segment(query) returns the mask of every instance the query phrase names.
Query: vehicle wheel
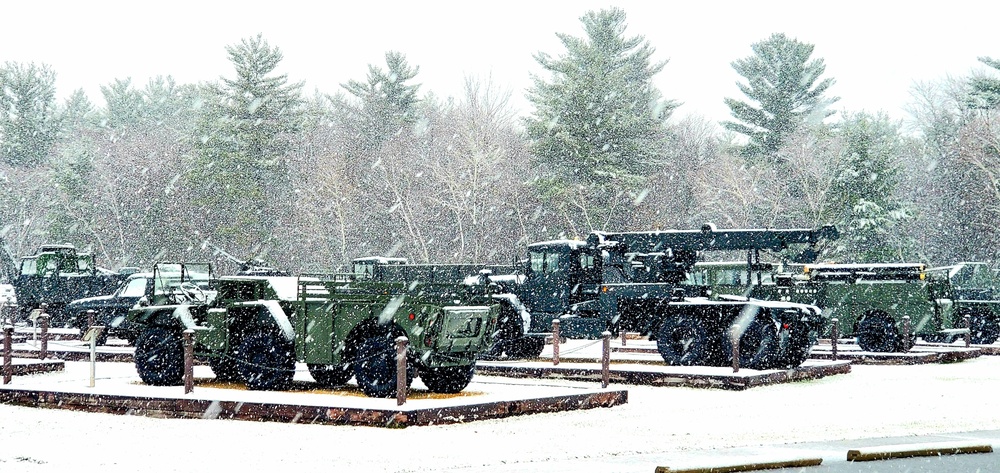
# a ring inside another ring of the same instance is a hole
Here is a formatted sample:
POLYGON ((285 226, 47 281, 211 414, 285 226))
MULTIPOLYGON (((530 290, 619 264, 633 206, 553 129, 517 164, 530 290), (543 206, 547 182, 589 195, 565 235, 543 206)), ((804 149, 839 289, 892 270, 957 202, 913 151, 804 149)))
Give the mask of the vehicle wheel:
POLYGON ((470 382, 473 377, 475 370, 474 365, 431 368, 423 368, 419 370, 419 375, 421 379, 430 391, 437 393, 457 393, 463 390, 470 382))
POLYGON ((681 365, 685 366, 701 364, 706 360, 708 340, 706 328, 701 321, 693 317, 684 315, 666 317, 657 331, 657 348, 667 365, 681 365))
MULTIPOLYGON (((396 351, 393 340, 389 334, 369 337, 361 340, 356 351, 356 357, 353 363, 354 373, 358 385, 364 394, 370 397, 387 398, 395 396, 397 387, 396 377, 397 373, 396 351)), ((408 389, 413 378, 412 370, 408 369, 406 380, 408 389)))
POLYGON ((529 337, 525 336, 517 339, 508 341, 504 348, 509 358, 516 359, 527 359, 539 357, 544 349, 545 343, 544 338, 538 337, 529 337))
POLYGON ((352 365, 348 364, 335 365, 315 364, 308 364, 308 368, 316 383, 325 387, 333 387, 342 385, 347 383, 353 375, 352 365))
POLYGON ((182 338, 179 333, 161 327, 153 327, 142 332, 137 341, 134 356, 134 360, 137 371, 144 383, 156 386, 181 385, 183 381, 184 369, 184 351, 182 338))
POLYGON ((214 356, 210 357, 208 361, 216 379, 222 381, 238 381, 242 379, 239 369, 239 363, 233 357, 228 354, 221 353, 214 356))
POLYGON ((873 352, 895 352, 901 349, 901 338, 892 319, 886 314, 876 313, 867 313, 864 317, 858 324, 858 328, 857 339, 859 347, 863 350, 873 352))
POLYGON ((960 320, 963 320, 965 314, 970 316, 970 342, 973 344, 991 344, 997 341, 1000 336, 1000 325, 990 310, 981 308, 969 308, 960 311, 960 320))
POLYGON ((780 332, 778 336, 780 359, 777 367, 788 369, 794 368, 800 366, 808 357, 812 347, 816 342, 818 338, 818 332, 809 328, 806 324, 800 323, 795 323, 780 332))
POLYGON ((123 336, 128 345, 135 346, 137 341, 137 337, 134 330, 129 330, 122 333, 122 338, 123 336))
POLYGON ((250 390, 277 390, 286 388, 290 383, 294 374, 295 364, 292 345, 278 334, 274 333, 252 333, 245 337, 241 343, 236 354, 239 364, 238 368, 240 375, 250 390))
MULTIPOLYGON (((749 369, 761 370, 775 368, 778 364, 778 342, 777 331, 769 315, 759 315, 752 320, 740 338, 739 345, 739 366, 749 369)), ((732 349, 731 344, 724 344, 731 354, 732 349)), ((730 340, 727 335, 726 340, 730 340)))
POLYGON ((497 340, 491 345, 489 349, 482 352, 477 356, 477 359, 484 360, 496 360, 500 358, 504 352, 506 344, 508 343, 508 341, 502 340, 497 340))

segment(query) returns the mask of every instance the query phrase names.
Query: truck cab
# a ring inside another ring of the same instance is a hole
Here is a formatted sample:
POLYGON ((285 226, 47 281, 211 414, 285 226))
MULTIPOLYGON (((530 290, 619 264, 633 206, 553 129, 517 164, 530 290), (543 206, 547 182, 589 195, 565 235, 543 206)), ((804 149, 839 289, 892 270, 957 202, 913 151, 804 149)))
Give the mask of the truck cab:
POLYGON ((528 248, 528 260, 521 299, 533 312, 563 313, 573 304, 596 298, 597 286, 601 281, 600 275, 601 261, 583 241, 569 240, 556 240, 531 244, 528 248))

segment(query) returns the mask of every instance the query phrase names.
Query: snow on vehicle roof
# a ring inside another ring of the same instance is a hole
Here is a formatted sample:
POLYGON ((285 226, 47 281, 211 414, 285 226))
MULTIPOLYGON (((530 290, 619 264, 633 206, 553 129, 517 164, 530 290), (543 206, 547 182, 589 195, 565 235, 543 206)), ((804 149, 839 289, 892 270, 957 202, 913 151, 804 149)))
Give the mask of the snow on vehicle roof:
POLYGON ((222 280, 267 280, 280 300, 296 300, 298 296, 298 281, 318 281, 321 279, 314 277, 282 276, 226 276, 219 278, 222 280))
POLYGON ((533 243, 527 246, 530 249, 549 247, 560 247, 567 246, 573 248, 578 248, 587 246, 587 242, 580 240, 558 239, 556 240, 552 240, 533 243))

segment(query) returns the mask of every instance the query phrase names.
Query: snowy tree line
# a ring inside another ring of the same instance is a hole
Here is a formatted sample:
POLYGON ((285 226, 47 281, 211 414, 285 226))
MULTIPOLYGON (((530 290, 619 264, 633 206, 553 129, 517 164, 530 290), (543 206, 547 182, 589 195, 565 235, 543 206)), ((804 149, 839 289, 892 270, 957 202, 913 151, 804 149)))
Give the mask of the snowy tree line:
MULTIPOLYGON (((695 115, 676 118, 677 103, 652 86, 652 77, 669 69, 669 63, 652 61, 656 49, 642 37, 628 34, 625 11, 612 8, 583 15, 584 36, 557 34, 566 50, 534 55, 546 73, 535 77, 527 96, 534 109, 522 118, 509 104, 510 95, 488 80, 467 77, 463 96, 442 98, 419 88, 419 68, 396 50, 338 91, 305 93, 301 84, 275 72, 283 53, 259 34, 227 47, 233 73, 210 83, 178 84, 168 75, 137 85, 123 78, 101 87, 104 104, 93 104, 81 89, 57 104, 54 72, 49 66, 7 62, 0 69, 0 201, 0 223, 5 244, 14 255, 28 254, 41 242, 70 242, 94 251, 104 266, 149 265, 159 260, 219 260, 218 249, 240 257, 258 257, 292 271, 331 270, 360 255, 405 256, 416 262, 509 262, 523 254, 525 244, 546 239, 584 237, 591 230, 692 229, 711 221, 721 228, 807 227, 836 223, 844 235, 825 256, 843 262, 923 261, 938 265, 963 260, 997 261, 1000 214, 1000 80, 990 75, 955 78, 914 88, 910 121, 896 122, 879 112, 830 110, 837 99, 825 93, 834 82, 810 44, 777 33, 752 45, 753 55, 731 62, 743 80, 731 91, 719 91, 733 118, 718 125, 695 115)), ((983 57, 981 63, 1000 70, 1000 61, 983 57)))

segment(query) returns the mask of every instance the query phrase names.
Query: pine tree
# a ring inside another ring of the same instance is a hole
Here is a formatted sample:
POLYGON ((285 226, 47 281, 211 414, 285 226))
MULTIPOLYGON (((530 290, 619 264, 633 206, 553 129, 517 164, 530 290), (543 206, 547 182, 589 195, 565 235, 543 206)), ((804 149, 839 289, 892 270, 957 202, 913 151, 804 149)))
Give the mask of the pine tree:
POLYGON ((748 82, 736 84, 750 102, 725 97, 725 102, 736 121, 725 121, 721 124, 727 129, 747 136, 749 141, 742 150, 745 157, 775 160, 777 152, 788 136, 803 124, 820 122, 832 114, 826 107, 840 98, 827 98, 823 95, 834 82, 833 78, 819 79, 825 71, 824 59, 810 59, 814 46, 776 33, 766 40, 751 45, 754 55, 733 62, 732 67, 748 82))
POLYGON ((369 64, 369 71, 365 82, 351 80, 341 86, 349 93, 360 100, 360 106, 348 108, 353 111, 353 127, 360 136, 358 153, 364 154, 376 150, 387 140, 405 126, 413 124, 417 118, 415 108, 419 100, 417 96, 419 85, 406 83, 416 77, 420 67, 410 67, 402 53, 391 50, 385 54, 387 70, 369 64))
POLYGON ((624 10, 613 8, 585 14, 581 19, 586 35, 585 39, 557 33, 566 50, 565 54, 555 58, 539 51, 534 57, 549 74, 549 79, 535 76, 527 97, 535 107, 533 115, 525 120, 526 130, 531 142, 531 150, 542 173, 538 183, 541 193, 565 218, 569 227, 578 232, 620 224, 626 213, 622 206, 631 201, 644 188, 647 176, 663 162, 666 131, 665 123, 677 105, 674 101, 662 100, 651 79, 664 68, 666 61, 650 62, 655 50, 642 36, 625 37, 626 17, 624 10))
POLYGON ((843 146, 834 168, 834 181, 827 195, 827 220, 836 224, 843 234, 832 257, 848 262, 880 262, 901 261, 912 254, 911 243, 902 238, 901 226, 912 218, 912 210, 897 197, 900 180, 900 163, 903 146, 899 132, 899 125, 891 122, 884 114, 874 115, 860 113, 845 117, 839 131, 843 146))
POLYGON ((222 78, 220 83, 210 84, 204 91, 206 104, 201 111, 193 140, 196 157, 186 178, 194 191, 194 204, 201 210, 203 230, 222 239, 222 243, 235 245, 234 251, 249 251, 269 239, 280 223, 290 190, 286 157, 291 148, 291 137, 300 131, 302 122, 300 84, 288 84, 287 76, 272 74, 284 56, 277 47, 273 48, 259 35, 226 48, 236 72, 236 78, 222 78))
POLYGON ((96 118, 97 114, 94 106, 90 101, 83 89, 77 89, 66 99, 61 110, 60 117, 62 123, 66 134, 76 134, 80 131, 96 124, 96 118))
MULTIPOLYGON (((969 78, 969 85, 971 89, 967 101, 967 106, 974 109, 995 109, 1000 107, 1000 79, 982 75, 969 78)), ((982 63, 996 70, 1000 70, 1000 60, 988 57, 979 57, 978 60, 982 63)))
POLYGON ((0 142, 0 161, 16 166, 33 167, 47 162, 60 130, 55 98, 55 74, 49 66, 8 62, 0 69, 0 142))

